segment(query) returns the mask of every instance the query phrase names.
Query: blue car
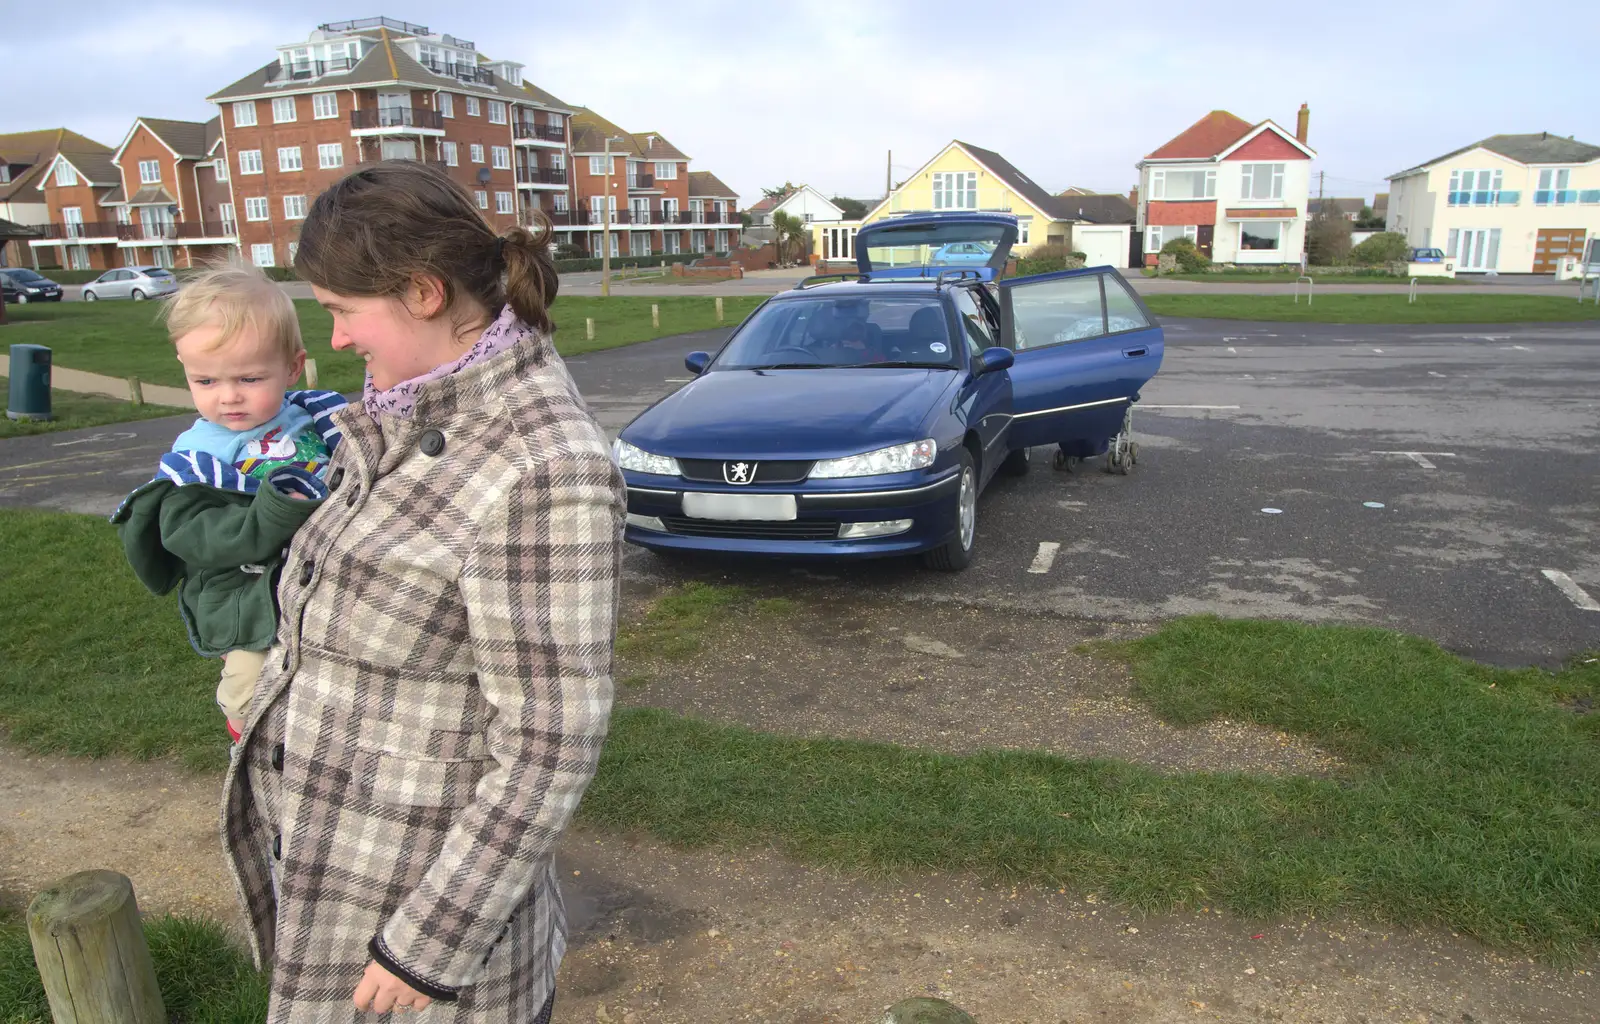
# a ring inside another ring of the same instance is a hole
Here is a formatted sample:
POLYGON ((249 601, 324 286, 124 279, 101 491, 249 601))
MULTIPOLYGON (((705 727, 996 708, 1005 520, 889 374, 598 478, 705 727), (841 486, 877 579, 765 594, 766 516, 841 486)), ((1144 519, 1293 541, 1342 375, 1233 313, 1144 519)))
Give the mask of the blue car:
POLYGON ((993 254, 993 247, 979 242, 957 242, 942 246, 934 252, 930 262, 934 266, 987 266, 993 254))
POLYGON ((935 569, 960 570, 973 561, 979 494, 998 473, 1025 474, 1033 446, 1056 446, 1058 461, 1106 455, 1109 468, 1126 470, 1134 455, 1127 426, 1130 406, 1161 364, 1164 337, 1155 319, 1116 271, 1108 266, 997 281, 1018 233, 1015 217, 1003 214, 931 213, 905 215, 866 225, 855 237, 859 274, 810 279, 766 302, 745 320, 716 355, 696 351, 685 360, 695 379, 637 416, 620 433, 612 450, 628 487, 627 540, 652 549, 796 556, 875 557, 919 554, 935 569), (931 265, 932 254, 962 241, 991 247, 983 266, 952 268, 931 265))

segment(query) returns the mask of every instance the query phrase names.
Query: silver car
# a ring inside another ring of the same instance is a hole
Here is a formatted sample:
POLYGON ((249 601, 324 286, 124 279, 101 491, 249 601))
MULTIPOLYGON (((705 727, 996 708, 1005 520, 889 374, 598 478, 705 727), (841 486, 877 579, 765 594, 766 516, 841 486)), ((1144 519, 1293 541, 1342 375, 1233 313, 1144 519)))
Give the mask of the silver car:
POLYGON ((166 296, 178 290, 178 282, 169 270, 156 266, 137 266, 110 270, 83 286, 81 294, 83 301, 96 301, 102 299, 130 298, 136 301, 166 296))

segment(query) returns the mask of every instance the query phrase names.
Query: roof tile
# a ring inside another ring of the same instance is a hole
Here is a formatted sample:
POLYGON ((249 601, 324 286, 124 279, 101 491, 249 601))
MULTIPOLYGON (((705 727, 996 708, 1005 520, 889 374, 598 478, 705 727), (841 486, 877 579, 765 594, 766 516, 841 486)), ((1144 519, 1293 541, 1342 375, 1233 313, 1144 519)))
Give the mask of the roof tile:
POLYGON ((1145 159, 1203 159, 1213 157, 1249 133, 1255 126, 1226 111, 1214 110, 1148 155, 1145 159))

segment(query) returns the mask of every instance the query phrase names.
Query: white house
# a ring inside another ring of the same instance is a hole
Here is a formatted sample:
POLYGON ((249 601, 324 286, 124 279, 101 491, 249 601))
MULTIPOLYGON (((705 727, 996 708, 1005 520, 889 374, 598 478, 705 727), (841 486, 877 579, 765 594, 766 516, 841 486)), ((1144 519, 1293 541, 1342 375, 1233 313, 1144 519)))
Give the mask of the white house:
POLYGON ((799 218, 805 224, 843 221, 844 212, 815 188, 802 184, 781 195, 767 197, 746 208, 752 219, 751 228, 771 228, 774 214, 780 211, 799 218))
POLYGON ((1600 233, 1600 147, 1548 133, 1493 136, 1393 175, 1386 218, 1387 230, 1405 234, 1412 247, 1441 247, 1455 261, 1457 272, 1554 273, 1562 257, 1581 257, 1585 240, 1600 233))

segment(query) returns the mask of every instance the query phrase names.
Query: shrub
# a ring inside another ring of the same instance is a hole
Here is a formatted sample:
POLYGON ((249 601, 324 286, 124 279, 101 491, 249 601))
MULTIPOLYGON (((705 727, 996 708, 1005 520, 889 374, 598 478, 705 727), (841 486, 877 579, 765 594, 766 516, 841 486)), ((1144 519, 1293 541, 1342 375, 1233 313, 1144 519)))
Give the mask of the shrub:
POLYGON ((1025 256, 1018 256, 1016 260, 1016 276, 1026 276, 1080 268, 1086 264, 1083 254, 1069 251, 1064 244, 1051 243, 1036 246, 1025 256))
POLYGON ((1354 261, 1363 265, 1372 266, 1393 262, 1405 262, 1409 252, 1409 245, 1405 235, 1397 232, 1381 232, 1369 238, 1353 249, 1350 254, 1354 261))
POLYGON ((1179 272, 1186 273, 1202 273, 1211 265, 1211 260, 1199 251, 1193 239, 1179 237, 1166 242, 1161 249, 1161 254, 1170 254, 1175 258, 1179 272))
POLYGON ((588 252, 582 247, 570 242, 563 242, 556 245, 554 255, 555 260, 580 259, 588 258, 588 252))
POLYGON ((1351 223, 1335 210, 1333 204, 1329 203, 1308 223, 1306 234, 1306 249, 1309 264, 1323 266, 1335 266, 1348 262, 1351 250, 1351 223))

